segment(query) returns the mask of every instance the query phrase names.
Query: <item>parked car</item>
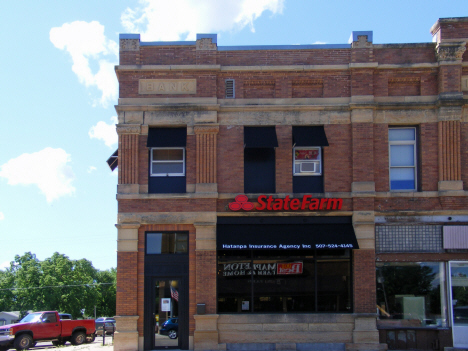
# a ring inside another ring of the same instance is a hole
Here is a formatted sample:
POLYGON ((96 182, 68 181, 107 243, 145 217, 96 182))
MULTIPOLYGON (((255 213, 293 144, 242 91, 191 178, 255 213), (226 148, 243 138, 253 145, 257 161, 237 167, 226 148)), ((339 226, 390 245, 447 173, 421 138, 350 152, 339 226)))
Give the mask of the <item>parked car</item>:
POLYGON ((105 328, 105 331, 106 335, 110 335, 114 334, 115 330, 115 323, 114 323, 109 320, 110 321, 100 322, 96 322, 96 335, 101 335, 102 337, 104 328, 105 328))
POLYGON ((34 346, 36 342, 43 341, 52 341, 54 346, 64 345, 68 341, 74 345, 78 345, 94 340, 95 330, 95 320, 61 320, 57 311, 45 311, 31 313, 22 319, 19 323, 7 325, 0 327, 0 351, 4 351, 10 348, 14 348, 18 351, 25 350, 34 346))
POLYGON ((97 322, 102 322, 106 321, 114 323, 116 322, 114 318, 112 317, 100 317, 95 320, 97 322))
POLYGON ((167 335, 168 337, 172 339, 176 339, 178 336, 178 318, 171 318, 169 319, 163 323, 159 331, 160 335, 167 335))
POLYGON ((71 320, 73 319, 71 314, 65 313, 59 313, 59 316, 61 320, 71 320))

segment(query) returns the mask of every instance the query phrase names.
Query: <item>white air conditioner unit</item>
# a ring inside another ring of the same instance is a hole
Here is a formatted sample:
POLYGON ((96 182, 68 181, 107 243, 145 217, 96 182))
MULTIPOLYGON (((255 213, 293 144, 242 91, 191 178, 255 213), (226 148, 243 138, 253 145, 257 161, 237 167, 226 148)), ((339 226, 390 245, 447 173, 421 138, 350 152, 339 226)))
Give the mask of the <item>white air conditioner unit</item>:
POLYGON ((300 172, 303 173, 303 172, 316 173, 316 168, 318 168, 318 164, 314 162, 301 162, 300 168, 300 172))

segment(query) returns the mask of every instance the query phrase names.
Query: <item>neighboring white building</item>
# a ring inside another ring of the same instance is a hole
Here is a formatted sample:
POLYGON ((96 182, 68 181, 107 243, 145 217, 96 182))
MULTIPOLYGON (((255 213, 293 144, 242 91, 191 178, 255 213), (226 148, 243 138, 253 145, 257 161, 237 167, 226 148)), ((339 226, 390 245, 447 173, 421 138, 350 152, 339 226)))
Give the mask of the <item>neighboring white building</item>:
POLYGON ((20 312, 18 311, 14 311, 10 312, 0 312, 0 326, 14 323, 18 322, 20 319, 20 312))

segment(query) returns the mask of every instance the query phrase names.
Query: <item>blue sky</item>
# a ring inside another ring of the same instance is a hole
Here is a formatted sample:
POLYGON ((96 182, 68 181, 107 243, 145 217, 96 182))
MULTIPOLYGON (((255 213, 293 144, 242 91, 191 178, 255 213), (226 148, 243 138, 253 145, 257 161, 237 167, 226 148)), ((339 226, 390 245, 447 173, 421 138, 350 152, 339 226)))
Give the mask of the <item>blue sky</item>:
POLYGON ((116 113, 114 107, 117 103, 117 81, 112 67, 118 63, 118 33, 141 33, 142 41, 175 40, 194 40, 196 33, 218 33, 218 45, 273 45, 326 43, 345 44, 352 31, 373 30, 374 43, 397 43, 428 42, 432 40, 429 30, 438 18, 468 16, 468 0, 434 1, 427 0, 385 1, 213 0, 95 1, 31 0, 27 1, 0 1, 1 22, 0 87, 1 106, 0 151, 0 268, 8 266, 15 256, 31 250, 42 261, 57 251, 75 259, 87 258, 98 269, 116 268, 116 197, 117 171, 112 173, 105 162, 118 146, 114 125, 116 113))

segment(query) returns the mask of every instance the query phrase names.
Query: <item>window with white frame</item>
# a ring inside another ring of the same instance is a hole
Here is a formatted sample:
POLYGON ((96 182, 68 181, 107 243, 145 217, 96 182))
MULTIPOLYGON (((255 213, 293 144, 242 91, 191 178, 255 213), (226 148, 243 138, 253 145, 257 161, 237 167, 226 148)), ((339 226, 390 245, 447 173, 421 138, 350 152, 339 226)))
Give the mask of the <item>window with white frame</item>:
POLYGON ((294 157, 294 166, 293 168, 295 176, 299 176, 322 175, 322 162, 321 147, 293 147, 294 157))
POLYGON ((151 176, 185 176, 185 148, 151 148, 151 168, 150 172, 151 176))
POLYGON ((388 137, 389 141, 389 157, 390 179, 390 191, 401 190, 405 191, 417 189, 417 179, 416 136, 416 127, 406 127, 404 128, 390 128, 388 137))

